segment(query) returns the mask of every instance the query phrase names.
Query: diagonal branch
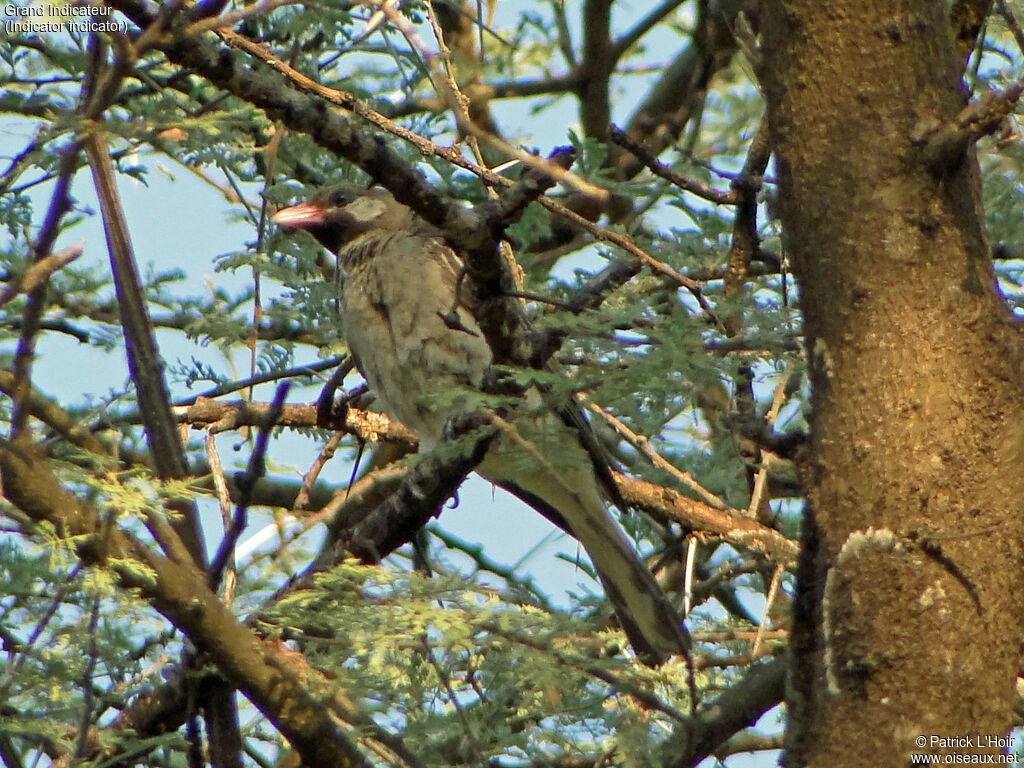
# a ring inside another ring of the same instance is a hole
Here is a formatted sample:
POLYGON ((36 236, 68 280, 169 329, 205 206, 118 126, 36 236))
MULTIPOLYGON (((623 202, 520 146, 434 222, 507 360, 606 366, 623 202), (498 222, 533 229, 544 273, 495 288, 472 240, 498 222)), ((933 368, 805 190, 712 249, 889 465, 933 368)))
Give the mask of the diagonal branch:
POLYGON ((0 291, 0 307, 12 300, 21 293, 30 293, 43 284, 57 271, 81 256, 84 246, 84 241, 80 241, 56 253, 52 253, 34 262, 23 274, 16 277, 0 291))
POLYGON ((374 729, 352 702, 296 654, 286 652, 275 640, 263 640, 240 622, 206 585, 204 576, 190 563, 183 563, 161 556, 123 530, 105 524, 97 510, 62 487, 30 442, 23 438, 15 442, 0 439, 0 468, 4 481, 4 496, 36 523, 47 523, 72 541, 85 564, 110 570, 124 588, 136 590, 186 635, 282 732, 308 765, 365 766, 370 765, 337 720, 374 729))
MULTIPOLYGON (((675 140, 697 110, 698 103, 702 98, 713 75, 726 65, 737 47, 730 27, 740 10, 750 0, 710 0, 700 4, 702 11, 691 44, 681 51, 662 71, 662 75, 630 117, 624 129, 632 141, 644 144, 652 156, 657 157, 675 140)), ((629 179, 642 170, 643 164, 634 157, 624 154, 617 161, 616 173, 619 178, 629 179)))
MULTIPOLYGON (((42 283, 28 292, 28 304, 22 319, 21 332, 13 367, 14 371, 12 429, 13 437, 23 433, 28 429, 28 401, 31 390, 31 372, 36 340, 40 327, 46 293, 46 284, 42 283)), ((58 179, 35 249, 34 263, 39 264, 47 260, 58 235, 61 221, 66 213, 71 209, 70 190, 71 182, 77 166, 81 145, 76 143, 65 149, 59 164, 58 179)))
POLYGON ((610 139, 627 150, 656 175, 668 181, 679 188, 708 201, 720 205, 732 205, 736 203, 736 195, 734 190, 726 191, 715 189, 705 183, 693 180, 672 168, 660 162, 648 148, 632 139, 628 134, 613 124, 610 130, 610 139))
POLYGON ((614 41, 614 47, 615 59, 618 60, 623 55, 645 35, 682 4, 685 0, 663 0, 663 2, 644 17, 633 27, 614 41))
POLYGON ((767 711, 781 702, 785 694, 785 683, 788 666, 788 657, 783 657, 752 666, 740 681, 733 684, 714 700, 709 702, 698 710, 693 727, 689 733, 682 729, 664 745, 662 752, 662 765, 678 768, 695 765, 708 756, 732 735, 752 725, 767 711), (679 759, 679 755, 687 755, 689 759, 684 762, 679 759))
MULTIPOLYGON (((149 448, 158 476, 164 480, 185 478, 189 473, 185 457, 169 405, 169 395, 163 376, 163 362, 158 352, 143 293, 106 143, 98 129, 86 135, 85 143, 100 203, 122 324, 130 373, 137 392, 149 448)), ((151 516, 147 522, 164 551, 181 563, 190 563, 200 569, 206 566, 197 510, 193 504, 179 499, 171 504, 182 516, 182 522, 169 525, 159 516, 151 516)))

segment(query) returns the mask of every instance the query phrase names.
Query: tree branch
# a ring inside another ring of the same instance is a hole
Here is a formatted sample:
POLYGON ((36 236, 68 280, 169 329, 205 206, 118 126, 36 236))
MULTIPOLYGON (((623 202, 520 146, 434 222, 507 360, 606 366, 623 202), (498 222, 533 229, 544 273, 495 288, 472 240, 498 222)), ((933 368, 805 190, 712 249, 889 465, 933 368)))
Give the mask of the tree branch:
POLYGON ((706 184, 691 179, 659 161, 646 147, 635 141, 625 132, 612 124, 609 137, 612 141, 627 150, 656 175, 668 181, 683 190, 691 193, 701 198, 719 205, 732 205, 737 203, 735 190, 723 191, 715 189, 706 184))
POLYGON ((613 473, 621 495, 629 506, 643 511, 663 522, 674 522, 688 529, 707 535, 720 536, 734 545, 763 555, 782 564, 791 564, 798 552, 798 544, 777 531, 734 511, 717 509, 708 504, 696 501, 673 490, 640 479, 627 477, 619 473, 613 473))
MULTIPOLYGON (((710 0, 700 18, 691 44, 682 50, 663 70, 660 78, 631 116, 624 129, 632 141, 646 146, 651 156, 656 157, 676 139, 694 112, 694 101, 702 97, 712 76, 729 61, 736 46, 730 27, 740 10, 747 4, 748 0, 710 0)), ((636 175, 644 166, 637 159, 624 155, 617 160, 616 172, 617 178, 628 179, 636 175)))
POLYGON ((190 563, 181 563, 158 555, 123 530, 104 524, 98 511, 62 488, 27 439, 12 442, 0 439, 0 470, 4 478, 3 495, 36 522, 49 524, 74 544, 76 551, 88 565, 109 569, 124 588, 138 590, 152 605, 190 638, 285 736, 308 764, 369 767, 369 763, 334 720, 335 716, 357 725, 371 725, 345 696, 308 665, 300 655, 286 652, 276 641, 259 639, 250 628, 243 627, 206 584, 204 575, 190 563))
POLYGON ((952 120, 942 123, 933 119, 922 120, 913 130, 910 137, 911 143, 919 147, 923 161, 935 174, 944 174, 959 163, 968 147, 982 137, 995 131, 1007 116, 1012 113, 1024 90, 1024 81, 1018 81, 1011 84, 1002 92, 989 91, 967 106, 952 120))
POLYGON ((582 18, 583 33, 582 60, 580 66, 583 82, 579 91, 581 122, 586 135, 602 141, 606 138, 611 113, 609 83, 616 61, 615 50, 611 40, 610 21, 612 0, 586 0, 583 5, 582 18))
POLYGON ((732 684, 714 700, 704 705, 698 712, 692 729, 693 741, 689 742, 690 734, 680 728, 662 749, 662 765, 678 768, 695 765, 710 755, 732 735, 752 725, 768 710, 781 702, 785 694, 785 683, 789 660, 785 656, 752 666, 740 680, 732 684), (680 754, 689 757, 685 762, 679 759, 680 754))
MULTIPOLYGON (((181 479, 189 475, 186 458, 169 407, 169 395, 163 376, 163 363, 156 346, 125 220, 120 204, 112 167, 104 138, 97 129, 87 135, 85 143, 100 204, 125 339, 129 370, 137 392, 150 453, 160 479, 181 479)), ((160 516, 150 516, 147 522, 160 545, 169 556, 182 563, 190 560, 199 570, 205 567, 205 553, 195 504, 177 499, 171 506, 182 515, 182 520, 168 525, 160 516)))

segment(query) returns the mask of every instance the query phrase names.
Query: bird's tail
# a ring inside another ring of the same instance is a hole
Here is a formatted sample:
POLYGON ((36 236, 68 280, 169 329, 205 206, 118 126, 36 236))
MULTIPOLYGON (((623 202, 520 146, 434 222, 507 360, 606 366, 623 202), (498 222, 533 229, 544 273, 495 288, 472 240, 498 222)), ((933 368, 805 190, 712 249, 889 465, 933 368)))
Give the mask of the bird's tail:
POLYGON ((678 614, 611 516, 603 503, 587 454, 567 429, 561 425, 546 436, 557 436, 559 445, 550 445, 551 440, 528 428, 527 435, 521 434, 524 421, 518 419, 514 426, 505 424, 514 434, 501 434, 478 470, 483 476, 516 494, 536 508, 561 518, 587 551, 633 649, 647 664, 658 665, 674 654, 686 654, 689 650, 689 638, 678 614), (550 460, 557 455, 557 465, 550 460))

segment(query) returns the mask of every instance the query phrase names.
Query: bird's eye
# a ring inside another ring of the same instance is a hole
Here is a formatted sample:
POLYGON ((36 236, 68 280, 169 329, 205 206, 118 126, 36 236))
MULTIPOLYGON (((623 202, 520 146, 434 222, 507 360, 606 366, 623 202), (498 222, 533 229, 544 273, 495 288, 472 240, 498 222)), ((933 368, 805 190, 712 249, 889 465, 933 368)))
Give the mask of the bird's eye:
POLYGON ((334 191, 330 194, 329 201, 332 206, 339 207, 346 205, 353 199, 348 190, 343 189, 339 189, 334 191))

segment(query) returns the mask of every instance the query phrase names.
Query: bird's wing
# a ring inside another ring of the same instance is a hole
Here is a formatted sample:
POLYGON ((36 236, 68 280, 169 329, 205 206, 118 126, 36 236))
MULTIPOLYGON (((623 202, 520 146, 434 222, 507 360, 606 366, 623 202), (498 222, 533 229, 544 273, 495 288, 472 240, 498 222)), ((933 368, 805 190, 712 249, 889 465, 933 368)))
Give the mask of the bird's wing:
POLYGON ((457 407, 458 388, 479 388, 492 361, 491 351, 472 313, 454 298, 459 260, 440 239, 402 232, 373 230, 353 240, 340 254, 349 268, 343 291, 343 322, 351 350, 361 364, 361 370, 386 412, 402 421, 418 435, 428 450, 440 440, 447 414, 457 407))

